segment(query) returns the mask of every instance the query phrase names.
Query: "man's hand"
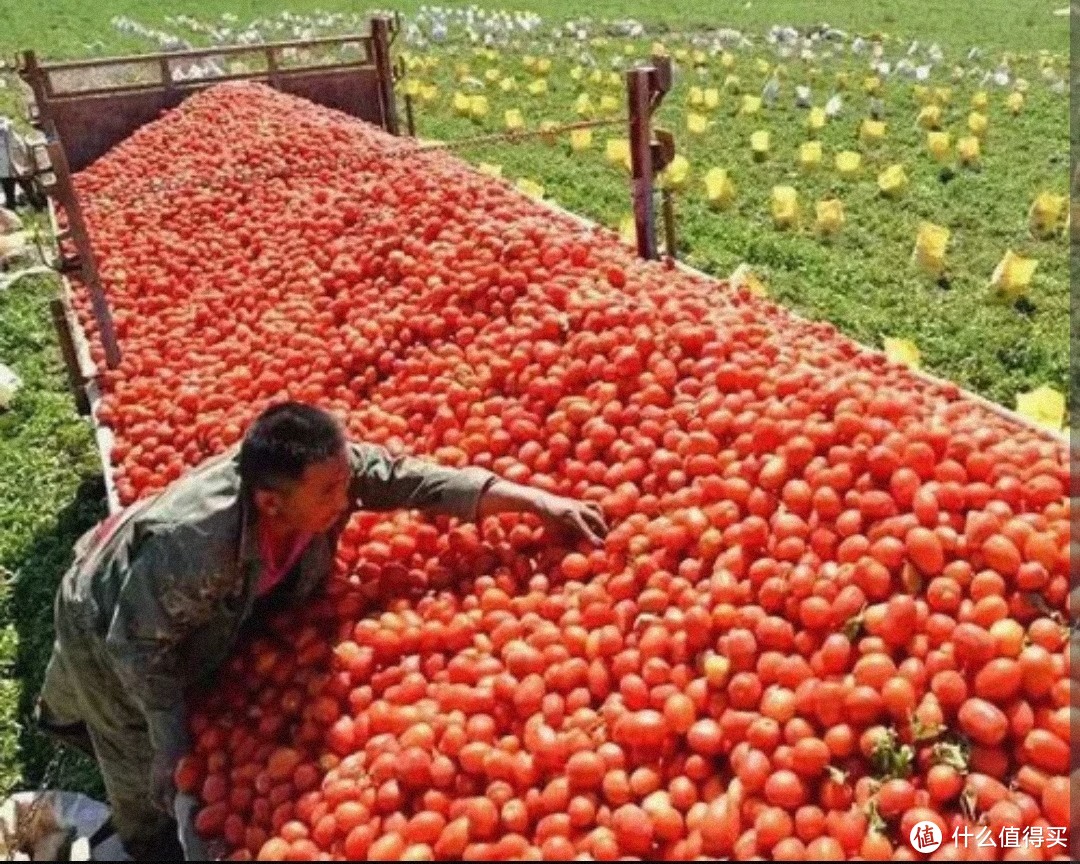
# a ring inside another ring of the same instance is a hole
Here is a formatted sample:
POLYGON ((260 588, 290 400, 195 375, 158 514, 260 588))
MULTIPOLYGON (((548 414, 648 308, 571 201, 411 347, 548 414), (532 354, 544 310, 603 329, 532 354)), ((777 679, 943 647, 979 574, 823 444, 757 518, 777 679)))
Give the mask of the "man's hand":
POLYGON ((550 493, 541 489, 499 479, 489 487, 480 500, 478 511, 478 519, 505 512, 527 512, 538 516, 551 528, 569 535, 573 540, 584 539, 597 546, 601 546, 608 529, 600 507, 593 502, 584 502, 550 493))
POLYGON ((173 816, 176 791, 174 780, 174 773, 178 759, 167 752, 155 752, 151 765, 150 784, 152 803, 159 809, 171 817, 173 816))
POLYGON ((539 490, 532 490, 535 494, 536 499, 533 512, 544 520, 550 528, 561 531, 575 540, 586 539, 595 546, 602 546, 608 530, 602 511, 595 502, 585 502, 570 498, 559 496, 539 490))

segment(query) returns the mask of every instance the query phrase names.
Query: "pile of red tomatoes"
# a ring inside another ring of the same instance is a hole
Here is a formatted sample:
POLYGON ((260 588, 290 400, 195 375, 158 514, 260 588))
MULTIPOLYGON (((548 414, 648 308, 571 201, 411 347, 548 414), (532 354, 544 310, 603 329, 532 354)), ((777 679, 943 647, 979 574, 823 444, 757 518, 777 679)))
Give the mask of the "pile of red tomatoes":
POLYGON ((564 548, 527 517, 499 516, 478 524, 359 512, 345 531, 328 593, 245 647, 194 713, 195 750, 178 768, 177 783, 203 800, 197 827, 235 859, 690 859, 702 856, 788 860, 915 858, 1049 859, 1067 854, 1069 811, 1069 475, 1065 448, 840 337, 831 326, 800 321, 769 303, 695 275, 635 259, 611 232, 586 229, 443 153, 426 153, 343 116, 259 86, 218 86, 143 129, 77 177, 124 354, 121 367, 108 375, 100 419, 115 430, 115 479, 125 502, 152 493, 236 439, 260 409, 288 396, 338 411, 354 437, 455 465, 483 465, 510 479, 601 503, 612 529, 602 549, 564 548), (920 853, 911 842, 936 832, 941 847, 920 853))

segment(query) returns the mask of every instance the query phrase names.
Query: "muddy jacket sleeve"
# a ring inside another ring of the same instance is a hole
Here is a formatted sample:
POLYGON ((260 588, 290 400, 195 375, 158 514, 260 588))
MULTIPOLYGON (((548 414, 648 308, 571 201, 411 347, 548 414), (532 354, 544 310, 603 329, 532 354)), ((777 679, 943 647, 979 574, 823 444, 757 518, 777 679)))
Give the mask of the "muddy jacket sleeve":
POLYGON ((455 468, 409 456, 393 457, 381 446, 353 442, 349 447, 353 470, 352 496, 357 507, 370 510, 417 509, 433 514, 450 515, 466 521, 475 521, 481 496, 498 477, 491 472, 475 466, 455 468))
POLYGON ((190 537, 185 542, 174 530, 160 529, 153 532, 140 543, 127 564, 128 571, 122 585, 106 635, 106 648, 119 678, 142 709, 147 720, 151 745, 155 751, 178 757, 189 749, 184 693, 182 646, 192 632, 212 619, 221 592, 216 588, 214 574, 221 571, 196 551, 190 537))

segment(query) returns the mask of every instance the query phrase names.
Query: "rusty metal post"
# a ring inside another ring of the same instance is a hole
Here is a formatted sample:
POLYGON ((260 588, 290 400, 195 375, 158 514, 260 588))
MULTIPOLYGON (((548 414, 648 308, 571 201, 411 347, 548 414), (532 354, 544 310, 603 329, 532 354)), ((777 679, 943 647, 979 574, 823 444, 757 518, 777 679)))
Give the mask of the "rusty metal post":
POLYGON ((379 92, 383 118, 383 126, 391 135, 399 135, 399 130, 394 91, 392 63, 390 57, 390 18, 383 16, 378 16, 371 19, 371 35, 374 57, 379 83, 379 92))
POLYGON ((657 256, 653 194, 653 163, 651 145, 651 108, 653 67, 640 67, 626 71, 629 124, 629 145, 631 160, 631 191, 637 250, 639 256, 648 260, 655 260, 657 256))
MULTIPOLYGON (((404 96, 405 111, 406 117, 406 127, 409 137, 415 137, 415 123, 412 98, 406 89, 404 96)), ((395 82, 399 82, 405 79, 407 74, 406 65, 403 58, 399 58, 395 66, 396 75, 395 82)))
POLYGON ((28 50, 23 53, 23 65, 19 73, 31 89, 37 114, 35 125, 45 133, 47 139, 55 140, 57 136, 55 124, 49 104, 49 98, 50 88, 47 74, 41 67, 37 61, 35 51, 28 50))
POLYGON ((85 386, 86 382, 82 374, 64 303, 60 298, 53 298, 50 302, 50 310, 55 330, 57 334, 62 357, 68 377, 69 386, 74 397, 79 414, 85 416, 90 414, 91 408, 85 386))
POLYGON ((172 92, 174 88, 174 79, 172 73, 170 61, 167 54, 161 54, 159 60, 159 67, 162 83, 167 92, 172 92))
POLYGON ((412 99, 409 95, 405 95, 406 126, 409 137, 415 137, 415 124, 412 99))
POLYGON ((51 191, 66 213, 70 235, 78 254, 80 275, 90 294, 93 311, 105 353, 107 366, 112 370, 120 364, 120 353, 110 309, 102 287, 87 228, 72 182, 69 165, 62 145, 56 141, 50 141, 47 147, 56 181, 51 191))
POLYGON ((266 59, 268 79, 271 87, 276 89, 280 89, 278 50, 275 46, 271 45, 266 47, 266 59))
POLYGON ((676 240, 674 210, 673 201, 674 197, 670 189, 665 188, 661 192, 662 211, 664 224, 666 255, 671 258, 676 258, 676 240))

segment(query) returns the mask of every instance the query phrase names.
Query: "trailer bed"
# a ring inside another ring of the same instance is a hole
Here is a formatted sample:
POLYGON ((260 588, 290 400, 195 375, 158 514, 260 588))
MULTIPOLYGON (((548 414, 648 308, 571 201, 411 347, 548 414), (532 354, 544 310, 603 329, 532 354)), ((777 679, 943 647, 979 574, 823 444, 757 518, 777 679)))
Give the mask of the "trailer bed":
POLYGON ((35 96, 30 110, 31 120, 63 147, 72 172, 80 171, 143 125, 154 120, 192 94, 226 81, 257 81, 384 128, 393 135, 398 133, 390 55, 393 22, 385 17, 372 18, 370 34, 324 37, 319 39, 197 49, 186 51, 44 63, 32 51, 24 52, 19 71, 35 96))

